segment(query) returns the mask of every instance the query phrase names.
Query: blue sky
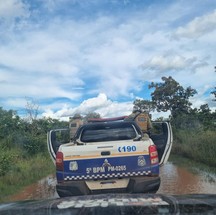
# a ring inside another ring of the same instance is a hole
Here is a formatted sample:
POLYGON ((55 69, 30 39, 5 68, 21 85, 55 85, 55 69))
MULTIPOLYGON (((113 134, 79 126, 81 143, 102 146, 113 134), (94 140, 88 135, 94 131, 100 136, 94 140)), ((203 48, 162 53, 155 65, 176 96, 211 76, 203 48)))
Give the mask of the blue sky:
MULTIPOLYGON (((149 83, 161 81, 161 76, 171 76, 184 87, 190 86, 198 91, 197 95, 191 99, 193 106, 198 107, 202 104, 208 104, 214 111, 216 105, 210 92, 216 84, 216 76, 214 69, 216 62, 216 1, 208 0, 181 0, 177 1, 169 0, 160 1, 150 0, 37 0, 0 0, 0 104, 3 108, 16 110, 20 115, 24 114, 27 100, 31 99, 39 105, 41 116, 48 116, 58 118, 64 115, 72 115, 77 112, 85 114, 91 111, 95 111, 106 117, 125 115, 130 113, 133 101, 137 98, 150 99, 149 83)), ((163 114, 155 114, 156 118, 163 114)))

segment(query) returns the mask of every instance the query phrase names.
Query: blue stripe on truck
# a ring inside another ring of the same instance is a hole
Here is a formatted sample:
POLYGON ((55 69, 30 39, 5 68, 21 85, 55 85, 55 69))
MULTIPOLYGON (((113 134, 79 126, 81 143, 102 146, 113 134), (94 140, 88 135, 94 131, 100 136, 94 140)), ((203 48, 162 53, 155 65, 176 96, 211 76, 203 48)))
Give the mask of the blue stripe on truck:
POLYGON ((152 174, 156 175, 159 174, 159 164, 151 165, 150 162, 149 155, 135 155, 137 156, 123 157, 108 157, 110 156, 95 159, 73 160, 68 161, 64 161, 64 172, 57 171, 57 180, 61 180, 64 179, 65 181, 80 180, 91 180, 98 179, 117 178, 121 177, 142 176, 147 176, 152 174))

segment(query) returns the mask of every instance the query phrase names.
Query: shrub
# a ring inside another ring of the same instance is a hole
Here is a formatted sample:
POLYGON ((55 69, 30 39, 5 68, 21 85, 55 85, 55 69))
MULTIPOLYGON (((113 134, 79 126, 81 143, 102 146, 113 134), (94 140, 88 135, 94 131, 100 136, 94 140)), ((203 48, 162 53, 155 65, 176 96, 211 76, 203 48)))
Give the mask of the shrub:
POLYGON ((5 148, 1 148, 0 155, 0 176, 4 176, 11 168, 13 164, 14 160, 14 155, 4 147, 5 148))
POLYGON ((41 152, 45 152, 47 150, 46 143, 46 137, 45 135, 31 136, 29 135, 28 137, 27 135, 24 141, 23 147, 26 152, 30 155, 34 155, 41 152))

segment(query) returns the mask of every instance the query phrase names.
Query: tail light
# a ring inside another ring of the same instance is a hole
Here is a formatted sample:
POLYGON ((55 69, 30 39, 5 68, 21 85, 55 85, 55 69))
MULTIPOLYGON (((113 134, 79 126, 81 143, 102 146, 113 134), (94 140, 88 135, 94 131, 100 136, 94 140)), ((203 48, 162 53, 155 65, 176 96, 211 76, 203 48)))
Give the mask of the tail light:
POLYGON ((61 152, 57 152, 56 157, 56 170, 60 171, 64 171, 64 166, 63 157, 63 153, 61 152))
POLYGON ((149 149, 150 161, 152 165, 155 164, 157 164, 159 162, 158 158, 158 154, 157 149, 155 145, 151 145, 150 147, 149 145, 149 149))

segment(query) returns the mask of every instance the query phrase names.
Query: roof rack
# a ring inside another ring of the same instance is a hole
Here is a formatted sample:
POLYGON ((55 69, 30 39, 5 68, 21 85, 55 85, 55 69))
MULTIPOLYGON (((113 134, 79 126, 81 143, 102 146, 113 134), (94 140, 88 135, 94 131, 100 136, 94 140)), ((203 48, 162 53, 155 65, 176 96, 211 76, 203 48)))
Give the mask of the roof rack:
POLYGON ((103 122, 118 121, 123 120, 128 116, 120 116, 120 117, 106 118, 92 118, 88 119, 89 124, 90 123, 99 122, 103 122))

